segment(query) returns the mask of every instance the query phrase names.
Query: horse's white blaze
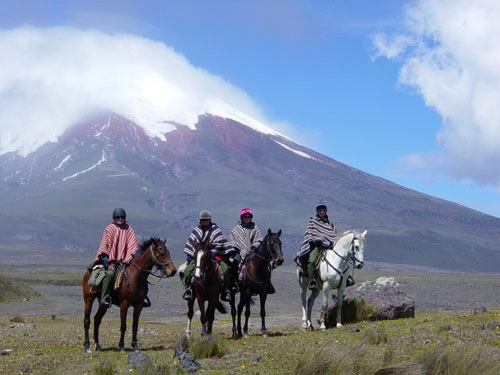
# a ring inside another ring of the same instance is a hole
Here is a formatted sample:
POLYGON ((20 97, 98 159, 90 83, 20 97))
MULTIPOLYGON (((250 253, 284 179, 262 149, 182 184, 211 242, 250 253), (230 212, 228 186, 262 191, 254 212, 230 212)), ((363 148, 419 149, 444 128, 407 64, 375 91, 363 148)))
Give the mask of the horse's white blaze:
POLYGON ((343 233, 336 243, 333 250, 326 250, 320 259, 319 274, 320 281, 316 290, 311 291, 309 298, 307 298, 309 279, 300 275, 298 269, 297 272, 301 290, 302 312, 302 321, 309 323, 311 320, 312 309, 315 300, 321 291, 323 297, 320 318, 320 329, 326 329, 325 322, 325 317, 328 306, 328 294, 331 289, 337 289, 337 302, 338 304, 336 322, 338 327, 342 326, 341 321, 342 299, 348 276, 352 274, 354 268, 361 268, 364 264, 364 258, 365 236, 367 231, 362 232, 350 230, 343 233))
POLYGON ((200 278, 201 276, 201 274, 200 267, 203 254, 203 252, 198 250, 196 260, 196 264, 194 276, 197 278, 200 278))

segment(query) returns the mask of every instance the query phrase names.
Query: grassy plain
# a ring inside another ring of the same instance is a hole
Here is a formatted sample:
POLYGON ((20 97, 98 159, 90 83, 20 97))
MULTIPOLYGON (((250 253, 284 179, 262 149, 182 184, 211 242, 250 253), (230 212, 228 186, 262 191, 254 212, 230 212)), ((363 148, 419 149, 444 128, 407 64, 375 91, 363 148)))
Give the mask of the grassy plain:
MULTIPOLYGON (((195 359, 202 366, 196 374, 256 374, 435 375, 496 375, 500 374, 500 281, 497 275, 429 273, 412 270, 376 269, 361 270, 356 276, 357 282, 391 276, 399 282, 403 290, 416 301, 416 318, 391 321, 361 322, 323 331, 304 332, 300 329, 301 317, 298 292, 293 267, 277 269, 272 278, 278 292, 268 298, 266 319, 269 337, 264 340, 260 335, 259 302, 253 307, 250 322, 250 339, 231 340, 231 316, 217 313, 214 328, 218 348, 216 356, 195 359)), ((101 343, 103 351, 83 354, 83 307, 80 288, 81 273, 70 271, 63 274, 57 269, 38 269, 21 273, 11 267, 0 271, 11 282, 29 287, 35 292, 27 297, 9 295, 10 303, 0 303, 0 373, 9 374, 139 374, 179 374, 186 373, 172 355, 186 327, 185 302, 181 300, 182 288, 177 277, 152 283, 149 294, 154 305, 142 313, 139 327, 139 348, 148 357, 147 366, 129 364, 128 360, 131 350, 123 354, 118 351, 119 321, 117 307, 110 309, 101 326, 101 343)), ((193 337, 189 345, 191 350, 199 342, 200 322, 196 314, 193 320, 193 337)), ((128 327, 125 342, 129 348, 131 337, 131 312, 129 312, 128 327)), ((320 310, 318 301, 315 306, 315 315, 320 310)))

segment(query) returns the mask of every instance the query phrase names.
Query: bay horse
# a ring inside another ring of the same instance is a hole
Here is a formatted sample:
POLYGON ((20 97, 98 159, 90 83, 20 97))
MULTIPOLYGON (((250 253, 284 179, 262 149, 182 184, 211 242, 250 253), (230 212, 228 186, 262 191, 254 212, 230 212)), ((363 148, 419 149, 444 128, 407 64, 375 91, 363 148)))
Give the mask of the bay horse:
MULTIPOLYGON (((111 293, 113 304, 120 307, 120 314, 121 322, 120 329, 121 333, 119 343, 120 352, 124 352, 124 337, 126 329, 126 319, 129 306, 133 306, 132 340, 131 345, 134 351, 138 351, 137 336, 139 318, 143 307, 149 306, 150 302, 147 296, 148 290, 148 276, 152 274, 157 277, 171 277, 175 275, 176 268, 171 258, 170 252, 166 246, 166 240, 153 237, 144 241, 135 254, 129 265, 124 268, 122 281, 119 288, 111 293), (154 265, 156 271, 152 271, 154 265)), ((88 269, 83 276, 82 284, 85 307, 84 312, 84 328, 85 332, 84 349, 85 353, 91 353, 89 337, 90 319, 93 303, 96 297, 100 303, 101 293, 101 285, 94 287, 88 285, 88 281, 91 274, 88 269)), ((99 308, 94 316, 94 338, 95 350, 102 350, 99 341, 99 326, 108 308, 99 304, 99 308)))
POLYGON ((308 299, 306 299, 310 278, 303 276, 299 268, 297 271, 301 292, 302 310, 302 328, 305 330, 314 330, 311 320, 311 315, 314 302, 321 290, 323 298, 319 322, 321 330, 326 330, 325 317, 328 306, 328 294, 331 289, 337 289, 337 307, 336 326, 341 328, 342 301, 347 279, 353 272, 354 268, 361 269, 364 265, 364 256, 365 238, 367 231, 362 232, 358 230, 350 230, 343 233, 336 242, 332 249, 322 250, 319 257, 319 264, 318 277, 319 279, 318 288, 312 291, 308 299))
POLYGON ((195 269, 193 283, 193 294, 191 299, 187 301, 188 307, 187 315, 188 319, 186 331, 186 337, 190 339, 192 318, 194 314, 194 302, 197 300, 200 313, 200 320, 202 324, 202 331, 200 335, 211 334, 216 309, 223 314, 227 312, 225 307, 219 300, 220 294, 223 288, 223 283, 218 263, 212 256, 209 246, 210 242, 208 238, 202 243, 198 243, 195 239, 193 244, 195 249, 193 257, 195 261, 195 269), (207 302, 207 308, 204 307, 207 302))
POLYGON ((232 331, 234 339, 244 337, 248 339, 248 322, 250 315, 250 305, 254 304, 252 296, 259 295, 260 299, 260 306, 261 328, 262 337, 267 338, 267 331, 265 323, 265 318, 266 314, 265 305, 269 289, 271 278, 271 273, 275 263, 278 266, 282 264, 284 260, 281 247, 282 245, 280 238, 281 234, 281 228, 277 233, 273 233, 269 228, 268 232, 259 246, 254 250, 249 252, 246 257, 244 263, 244 269, 239 283, 240 289, 240 299, 237 309, 237 326, 235 320, 236 311, 235 304, 235 292, 231 292, 231 297, 230 301, 233 326, 232 331), (241 315, 243 311, 243 307, 245 307, 245 321, 243 329, 243 336, 241 328, 241 315))

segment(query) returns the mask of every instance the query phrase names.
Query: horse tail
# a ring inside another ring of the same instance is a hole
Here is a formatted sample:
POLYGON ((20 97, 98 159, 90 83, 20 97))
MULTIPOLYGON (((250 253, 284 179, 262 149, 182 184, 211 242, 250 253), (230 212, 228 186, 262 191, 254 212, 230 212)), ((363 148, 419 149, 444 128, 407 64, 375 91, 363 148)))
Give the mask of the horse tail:
POLYGON ((223 305, 221 301, 218 301, 216 307, 217 311, 218 311, 223 314, 226 314, 227 312, 227 310, 224 304, 223 305))

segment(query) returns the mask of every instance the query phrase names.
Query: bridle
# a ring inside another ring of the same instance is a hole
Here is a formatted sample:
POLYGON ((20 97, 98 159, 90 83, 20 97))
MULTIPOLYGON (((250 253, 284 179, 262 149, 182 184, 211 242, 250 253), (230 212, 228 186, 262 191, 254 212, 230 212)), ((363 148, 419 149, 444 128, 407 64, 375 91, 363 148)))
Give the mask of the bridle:
POLYGON ((344 256, 338 253, 334 248, 335 247, 328 248, 323 252, 322 256, 326 264, 333 269, 342 277, 349 269, 352 264, 354 272, 356 262, 362 264, 363 262, 359 260, 356 256, 357 250, 360 246, 359 241, 360 241, 356 234, 354 234, 352 239, 347 247, 347 255, 344 256), (347 267, 342 271, 336 268, 326 257, 326 251, 331 251, 340 258, 347 263, 347 267))
POLYGON ((275 263, 279 259, 280 255, 278 254, 282 251, 278 251, 277 248, 279 248, 279 241, 274 241, 273 237, 268 235, 264 239, 261 246, 260 246, 254 251, 254 255, 260 259, 270 262, 274 261, 275 263), (262 255, 257 251, 260 247, 264 250, 262 255), (265 256, 269 254, 269 257, 265 256))
MULTIPOLYGON (((159 270, 160 274, 156 272, 151 269, 145 269, 141 267, 133 260, 132 260, 131 264, 135 266, 138 269, 145 272, 158 278, 164 278, 168 277, 164 267, 174 262, 171 259, 165 262, 160 261, 155 254, 154 247, 155 241, 150 245, 149 249, 153 263, 156 267, 156 270, 159 270)), ((164 248, 164 246, 160 244, 161 240, 160 243, 155 242, 159 247, 164 248)), ((159 249, 158 252, 160 255, 164 255, 159 249)))

